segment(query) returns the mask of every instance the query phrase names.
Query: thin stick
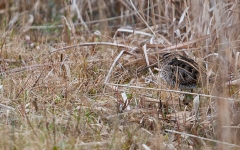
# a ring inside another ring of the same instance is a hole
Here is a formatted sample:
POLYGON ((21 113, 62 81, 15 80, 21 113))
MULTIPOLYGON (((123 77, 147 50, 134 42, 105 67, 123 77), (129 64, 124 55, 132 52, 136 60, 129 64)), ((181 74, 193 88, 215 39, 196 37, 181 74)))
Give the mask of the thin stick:
POLYGON ((10 106, 5 105, 0 103, 0 107, 4 107, 6 109, 10 110, 14 110, 16 109, 10 106))
MULTIPOLYGON (((149 66, 149 61, 147 51, 146 45, 145 45, 141 48, 143 48, 143 50, 146 62, 147 66, 149 66)), ((149 68, 148 69, 151 74, 153 78, 154 76, 152 70, 149 68)))
POLYGON ((112 71, 115 65, 124 52, 124 50, 122 50, 116 58, 113 63, 110 69, 104 82, 106 84, 108 81, 112 71))
POLYGON ((195 135, 185 133, 176 131, 175 130, 171 130, 165 129, 165 131, 178 134, 184 135, 197 138, 204 140, 213 142, 222 144, 235 147, 239 147, 240 149, 240 146, 238 145, 229 143, 216 140, 206 138, 197 136, 195 135))
POLYGON ((123 44, 114 43, 106 42, 93 42, 89 43, 85 43, 69 46, 68 46, 54 50, 50 51, 50 53, 53 53, 65 50, 71 48, 83 46, 91 46, 104 45, 113 46, 120 47, 124 48, 131 49, 131 50, 135 48, 136 47, 127 46, 123 44))
MULTIPOLYGON (((210 38, 211 35, 209 34, 207 35, 206 35, 196 39, 193 39, 193 40, 178 44, 166 47, 166 48, 158 50, 158 51, 151 53, 149 54, 155 54, 163 52, 170 50, 181 48, 191 44, 193 44, 197 42, 202 41, 208 38, 210 38)), ((150 44, 146 46, 157 47, 157 45, 155 44, 150 45, 150 44)))
POLYGON ((236 102, 240 101, 240 100, 238 100, 231 98, 221 97, 215 96, 204 94, 194 93, 181 91, 173 90, 160 89, 154 88, 148 88, 136 86, 132 86, 119 84, 107 83, 106 82, 103 84, 114 86, 126 87, 131 88, 142 89, 146 90, 161 91, 170 92, 179 93, 193 95, 197 95, 205 97, 214 98, 222 99, 230 101, 234 101, 236 102))

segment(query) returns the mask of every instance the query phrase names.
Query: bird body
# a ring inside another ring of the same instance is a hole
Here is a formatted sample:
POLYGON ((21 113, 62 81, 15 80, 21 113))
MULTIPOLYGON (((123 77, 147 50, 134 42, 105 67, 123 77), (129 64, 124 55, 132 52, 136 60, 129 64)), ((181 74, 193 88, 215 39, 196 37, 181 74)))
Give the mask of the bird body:
POLYGON ((160 61, 161 65, 161 69, 160 74, 164 81, 172 87, 176 86, 180 89, 185 89, 189 90, 195 88, 197 84, 200 73, 200 70, 198 64, 193 60, 189 58, 187 58, 178 54, 166 53, 165 55, 164 53, 162 60, 160 61))

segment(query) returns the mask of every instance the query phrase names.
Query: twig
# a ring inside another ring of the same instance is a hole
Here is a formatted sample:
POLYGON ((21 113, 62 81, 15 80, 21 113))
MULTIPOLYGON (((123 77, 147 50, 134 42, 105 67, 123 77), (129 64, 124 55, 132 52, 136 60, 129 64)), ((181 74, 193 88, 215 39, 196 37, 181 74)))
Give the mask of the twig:
POLYGON ((115 86, 126 87, 131 88, 142 89, 146 90, 161 91, 170 92, 179 93, 193 95, 197 95, 205 97, 214 98, 222 99, 230 101, 234 101, 236 102, 240 101, 240 100, 235 99, 231 98, 221 97, 215 96, 204 94, 194 93, 181 91, 175 90, 158 89, 156 88, 150 88, 135 86, 126 85, 118 84, 108 83, 104 83, 107 85, 115 86))
POLYGON ((120 57, 121 57, 124 51, 125 50, 121 51, 114 61, 108 73, 104 82, 105 83, 109 82, 108 81, 114 66, 115 66, 115 65, 120 57))
MULTIPOLYGON (((91 46, 104 45, 113 46, 120 47, 124 48, 131 49, 131 50, 136 48, 138 47, 125 46, 127 45, 122 44, 107 42, 93 42, 89 43, 85 43, 74 45, 61 48, 51 51, 49 52, 52 53, 53 53, 65 50, 71 48, 83 46, 91 46)), ((125 52, 130 53, 130 52, 125 51, 125 52)))
POLYGON ((0 107, 3 107, 9 110, 15 110, 15 108, 8 106, 5 105, 0 103, 0 107))
POLYGON ((194 135, 181 132, 177 132, 179 131, 165 129, 165 131, 178 134, 184 135, 196 138, 199 138, 200 139, 209 141, 222 144, 226 145, 240 148, 240 146, 238 145, 229 143, 216 140, 206 138, 194 135))
POLYGON ((222 126, 222 128, 226 128, 235 129, 240 129, 240 126, 222 126))
MULTIPOLYGON (((144 53, 145 59, 147 66, 149 66, 149 61, 147 51, 146 45, 145 44, 142 48, 144 53)), ((154 76, 152 70, 149 68, 148 69, 149 71, 152 76, 153 78, 154 76)))

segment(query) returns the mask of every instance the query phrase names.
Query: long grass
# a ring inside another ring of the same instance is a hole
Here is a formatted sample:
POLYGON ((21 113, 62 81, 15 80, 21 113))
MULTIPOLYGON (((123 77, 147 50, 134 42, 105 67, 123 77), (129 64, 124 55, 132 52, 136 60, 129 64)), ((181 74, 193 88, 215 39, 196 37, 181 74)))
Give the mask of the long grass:
POLYGON ((10 1, 6 0, 0 2, 0 121, 0 149, 132 149, 239 149, 240 145, 239 141, 240 107, 239 103, 240 89, 239 26, 240 22, 240 5, 238 1, 209 0, 192 1, 188 0, 160 0, 135 1, 129 0, 119 0, 109 1, 99 0, 77 1, 64 0, 10 1), (142 69, 161 60, 162 54, 167 52, 177 53, 195 60, 201 67, 203 71, 197 88, 192 91, 182 91, 170 88, 158 75, 158 68, 142 69))

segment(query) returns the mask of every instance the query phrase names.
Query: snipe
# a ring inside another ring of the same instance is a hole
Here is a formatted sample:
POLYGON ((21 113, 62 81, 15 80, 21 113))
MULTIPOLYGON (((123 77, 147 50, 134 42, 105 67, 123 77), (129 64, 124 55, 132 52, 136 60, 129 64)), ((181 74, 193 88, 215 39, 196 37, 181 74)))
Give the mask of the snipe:
POLYGON ((185 89, 190 90, 196 87, 200 73, 200 70, 198 64, 193 60, 177 54, 167 53, 165 55, 164 53, 162 60, 160 61, 161 65, 161 69, 160 73, 162 77, 165 81, 168 84, 172 87, 176 86, 180 89, 185 89))

